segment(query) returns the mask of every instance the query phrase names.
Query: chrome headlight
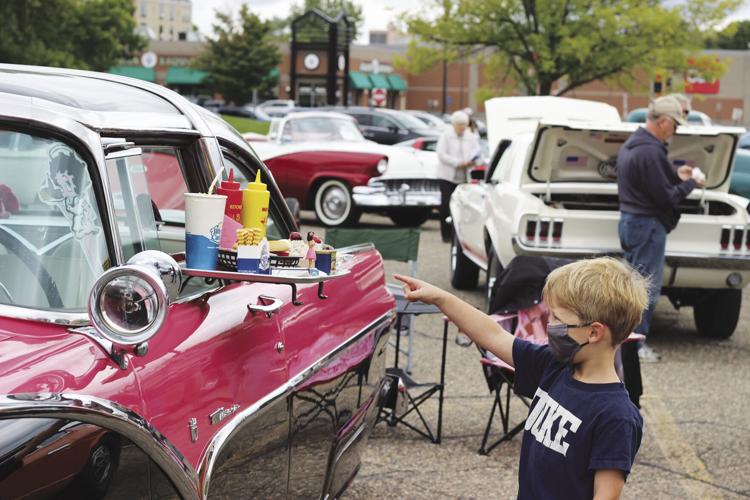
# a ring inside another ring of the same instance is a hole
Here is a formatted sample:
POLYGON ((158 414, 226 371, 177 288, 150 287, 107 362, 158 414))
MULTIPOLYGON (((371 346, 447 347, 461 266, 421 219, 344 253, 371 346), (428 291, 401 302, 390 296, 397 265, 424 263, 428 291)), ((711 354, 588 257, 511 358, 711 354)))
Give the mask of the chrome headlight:
POLYGON ((131 259, 127 265, 108 270, 94 284, 89 299, 88 308, 94 327, 102 336, 116 344, 123 345, 136 345, 146 342, 158 332, 164 324, 171 299, 176 298, 181 281, 181 274, 178 264, 169 256, 161 252, 142 252, 131 259))
POLYGON ((388 167, 388 161, 386 158, 382 158, 377 164, 377 170, 380 174, 384 174, 386 171, 388 167))

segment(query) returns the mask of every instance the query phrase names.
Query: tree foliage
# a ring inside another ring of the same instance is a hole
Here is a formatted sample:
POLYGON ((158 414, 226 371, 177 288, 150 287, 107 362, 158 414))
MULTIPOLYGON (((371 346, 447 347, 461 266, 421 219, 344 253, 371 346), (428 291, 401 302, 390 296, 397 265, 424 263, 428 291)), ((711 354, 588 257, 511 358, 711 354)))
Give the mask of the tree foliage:
POLYGON ((750 21, 739 21, 731 23, 718 33, 715 37, 708 39, 706 44, 708 48, 716 48, 732 50, 746 50, 750 49, 750 21))
POLYGON ((272 75, 272 70, 277 67, 282 59, 273 32, 276 27, 272 22, 262 20, 245 5, 240 8, 238 19, 234 18, 231 14, 218 12, 213 29, 213 38, 208 40, 205 51, 196 58, 195 67, 208 72, 208 83, 227 100, 234 103, 241 104, 250 101, 253 90, 258 90, 262 95, 278 83, 278 75, 272 75))
POLYGON ((135 33, 134 7, 131 0, 6 0, 0 3, 0 17, 2 24, 0 31, 0 62, 65 67, 105 71, 122 59, 127 59, 145 47, 147 41, 135 33))
POLYGON ((416 37, 407 52, 408 65, 418 71, 425 68, 426 51, 442 52, 449 56, 462 48, 478 48, 492 70, 488 77, 498 86, 510 82, 524 93, 548 95, 556 88, 556 94, 560 95, 595 80, 616 80, 634 83, 638 70, 651 73, 660 68, 676 72, 685 72, 688 56, 702 47, 706 32, 740 4, 740 0, 695 0, 671 7, 663 5, 657 0, 431 0, 432 8, 406 18, 410 33, 416 37))
POLYGON ((352 0, 303 0, 301 4, 293 4, 290 11, 290 15, 288 19, 289 23, 309 10, 316 9, 334 18, 342 11, 346 13, 347 18, 352 26, 353 38, 356 38, 362 26, 363 20, 363 15, 362 6, 356 3, 352 0))

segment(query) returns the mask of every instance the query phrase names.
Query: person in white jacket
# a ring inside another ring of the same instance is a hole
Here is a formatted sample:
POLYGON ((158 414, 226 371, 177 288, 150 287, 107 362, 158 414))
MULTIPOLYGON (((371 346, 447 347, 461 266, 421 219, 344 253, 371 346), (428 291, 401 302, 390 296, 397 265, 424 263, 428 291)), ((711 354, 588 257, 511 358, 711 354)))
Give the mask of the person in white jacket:
POLYGON ((441 234, 444 241, 449 241, 451 236, 450 227, 446 221, 449 215, 449 200, 457 185, 467 181, 467 169, 474 165, 480 154, 479 136, 468 129, 469 117, 464 111, 455 111, 451 117, 452 127, 447 128, 437 141, 438 166, 437 173, 441 187, 441 203, 440 212, 441 234))

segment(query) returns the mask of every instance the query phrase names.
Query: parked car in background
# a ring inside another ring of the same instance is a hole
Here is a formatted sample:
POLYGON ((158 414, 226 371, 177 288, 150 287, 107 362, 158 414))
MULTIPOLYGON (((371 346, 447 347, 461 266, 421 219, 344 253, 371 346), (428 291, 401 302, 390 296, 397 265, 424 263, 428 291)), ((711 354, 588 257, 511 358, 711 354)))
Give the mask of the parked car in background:
POLYGON ((350 107, 336 107, 328 109, 344 113, 356 119, 366 138, 381 144, 391 145, 418 137, 433 137, 439 135, 437 131, 429 127, 423 122, 408 113, 384 108, 350 107))
POLYGON ((267 143, 252 143, 255 150, 270 168, 284 195, 299 199, 302 208, 314 210, 317 218, 327 226, 355 224, 363 212, 384 213, 400 226, 418 226, 428 219, 432 211, 440 202, 440 191, 435 175, 437 160, 435 153, 382 145, 366 140, 356 122, 350 115, 328 111, 293 112, 271 123, 267 143))
POLYGON ((338 498, 354 477, 376 416, 385 373, 383 358, 396 304, 385 286, 383 263, 372 245, 341 249, 340 272, 319 288, 321 277, 282 283, 271 274, 260 281, 185 268, 185 192, 203 193, 221 169, 232 169, 243 185, 258 172, 270 191, 267 232, 269 239, 287 238, 299 229, 268 169, 236 131, 223 120, 160 85, 118 76, 72 70, 0 64, 0 497, 111 498, 338 498))
POLYGON ((734 166, 732 170, 731 180, 729 192, 735 194, 742 196, 746 198, 750 198, 750 150, 741 148, 738 148, 735 153, 734 166))
MULTIPOLYGON (((568 100, 561 101, 578 120, 541 119, 532 132, 520 127, 513 135, 513 114, 512 101, 487 103, 490 143, 496 148, 484 183, 459 185, 451 200, 451 214, 455 232, 451 263, 453 285, 458 288, 476 287, 479 269, 488 274, 487 303, 492 303, 493 284, 499 271, 518 255, 582 258, 600 255, 622 256, 618 234, 619 206, 617 192, 615 162, 619 148, 639 125, 620 122, 615 110, 606 104, 568 100)), ((734 332, 739 316, 743 289, 750 280, 750 217, 747 199, 728 193, 732 165, 738 136, 744 128, 713 127, 679 127, 669 146, 669 157, 674 165, 698 165, 707 175, 706 188, 694 190, 680 205, 682 216, 679 225, 667 236, 666 263, 662 291, 676 307, 693 306, 695 323, 699 332, 707 337, 726 338, 734 332)), ((515 115, 528 116, 532 102, 519 100, 515 115)), ((555 103, 548 98, 507 98, 508 99, 542 99, 540 108, 550 109, 555 103)))
POLYGON ((424 111, 418 110, 405 110, 403 111, 415 117, 421 121, 430 128, 432 128, 441 133, 449 124, 444 121, 441 117, 435 114, 424 111))
MULTIPOLYGON (((690 110, 688 117, 688 123, 692 125, 699 125, 708 126, 712 125, 712 120, 708 115, 702 112, 694 110, 690 110)), ((645 123, 648 112, 648 108, 636 108, 627 115, 624 121, 635 123, 645 123)))
POLYGON ((269 121, 264 116, 260 116, 256 113, 252 107, 248 106, 226 106, 226 105, 217 108, 215 112, 219 114, 224 115, 246 118, 261 121, 269 121))

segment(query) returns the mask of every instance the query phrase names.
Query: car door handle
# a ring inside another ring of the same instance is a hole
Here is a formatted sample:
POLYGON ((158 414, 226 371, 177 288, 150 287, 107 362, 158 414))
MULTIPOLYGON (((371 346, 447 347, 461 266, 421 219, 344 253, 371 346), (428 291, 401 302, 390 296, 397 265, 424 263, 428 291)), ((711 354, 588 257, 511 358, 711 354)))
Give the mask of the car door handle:
POLYGON ((265 313, 268 318, 271 318, 273 314, 278 313, 283 304, 283 301, 274 297, 261 295, 257 298, 259 303, 255 304, 248 304, 248 309, 254 314, 260 312, 265 313))

